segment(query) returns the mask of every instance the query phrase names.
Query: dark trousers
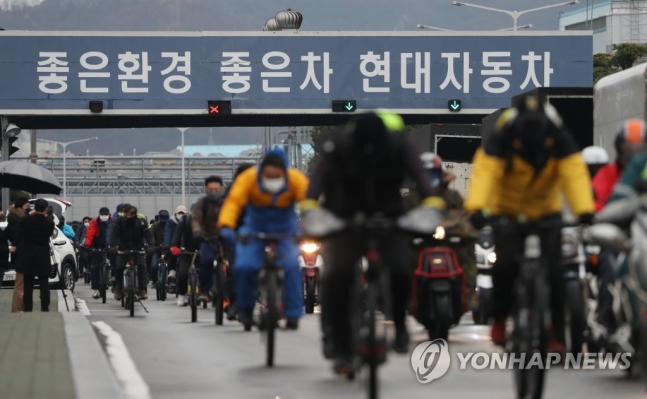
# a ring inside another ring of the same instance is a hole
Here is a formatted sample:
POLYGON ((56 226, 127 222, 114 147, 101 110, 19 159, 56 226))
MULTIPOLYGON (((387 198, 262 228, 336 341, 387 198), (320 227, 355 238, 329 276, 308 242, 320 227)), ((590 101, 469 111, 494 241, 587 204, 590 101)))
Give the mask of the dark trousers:
POLYGON ((103 257, 101 253, 95 252, 89 253, 89 258, 91 277, 91 290, 98 290, 100 283, 100 269, 102 262, 103 257))
POLYGON ((50 297, 50 293, 47 275, 41 276, 34 276, 30 274, 24 274, 24 295, 23 299, 24 307, 24 312, 33 312, 33 292, 35 279, 38 278, 39 285, 40 289, 41 309, 42 312, 49 312, 50 297))
MULTIPOLYGON (((146 290, 147 282, 147 273, 145 261, 145 255, 137 255, 133 257, 138 270, 138 280, 139 290, 146 290)), ((117 288, 123 290, 124 286, 124 275, 123 273, 125 269, 126 263, 128 259, 122 255, 117 255, 116 272, 116 278, 117 288)))
MULTIPOLYGON (((321 316, 322 328, 326 339, 331 338, 334 345, 337 356, 348 356, 352 354, 350 310, 353 298, 351 294, 353 289, 357 284, 354 279, 360 274, 356 269, 360 267, 360 261, 365 251, 361 237, 348 233, 328 239, 322 245, 322 255, 325 263, 321 284, 321 316)), ((406 307, 408 303, 412 284, 410 271, 407 265, 407 253, 409 249, 406 238, 402 235, 394 234, 378 244, 380 256, 383 263, 390 271, 392 307, 393 320, 397 328, 405 328, 406 307)))
POLYGON ((236 304, 236 294, 235 275, 233 266, 235 261, 235 246, 225 246, 225 257, 228 263, 228 268, 226 276, 227 282, 227 286, 228 296, 230 304, 236 304))
POLYGON ((218 255, 219 247, 216 245, 206 242, 202 242, 200 246, 199 278, 200 291, 204 293, 210 292, 213 284, 213 263, 218 255))
POLYGON ((179 256, 179 270, 177 274, 177 290, 179 295, 186 295, 188 288, 188 273, 193 259, 192 255, 185 254, 179 256))
MULTIPOLYGON (((508 316, 515 301, 514 293, 514 286, 519 273, 519 262, 524 254, 525 237, 517 228, 494 225, 495 250, 497 258, 492 270, 493 289, 492 294, 493 307, 491 316, 497 319, 503 319, 508 316)), ((539 232, 542 253, 546 261, 544 266, 548 267, 547 275, 548 279, 547 286, 550 290, 550 304, 554 337, 564 342, 564 272, 560 263, 561 257, 561 228, 554 228, 543 230, 539 232)))

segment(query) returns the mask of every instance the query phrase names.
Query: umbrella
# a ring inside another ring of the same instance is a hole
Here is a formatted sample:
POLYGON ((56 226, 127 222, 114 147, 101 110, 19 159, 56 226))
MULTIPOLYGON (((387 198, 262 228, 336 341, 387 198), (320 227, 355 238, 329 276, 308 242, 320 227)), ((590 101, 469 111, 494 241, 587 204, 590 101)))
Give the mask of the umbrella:
POLYGON ((28 161, 5 161, 0 163, 0 186, 25 191, 33 194, 54 194, 58 195, 62 190, 62 186, 52 172, 28 161))

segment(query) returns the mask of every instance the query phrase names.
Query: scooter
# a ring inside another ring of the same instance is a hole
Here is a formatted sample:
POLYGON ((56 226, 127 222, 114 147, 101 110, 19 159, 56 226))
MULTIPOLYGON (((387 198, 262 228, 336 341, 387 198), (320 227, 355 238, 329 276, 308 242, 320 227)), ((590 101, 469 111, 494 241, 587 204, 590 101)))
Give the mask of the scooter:
POLYGON ((487 324, 491 308, 493 282, 492 281, 492 269, 496 259, 493 232, 491 226, 487 226, 479 231, 479 236, 475 245, 476 263, 478 271, 476 284, 476 288, 479 300, 479 307, 476 309, 472 309, 472 317, 475 324, 479 325, 483 325, 487 324))
POLYGON ((314 313, 314 306, 319 303, 320 279, 324 263, 320 251, 320 244, 313 242, 305 242, 300 245, 299 263, 303 276, 303 284, 305 308, 305 313, 314 313))
POLYGON ((586 280, 586 271, 584 249, 578 228, 574 227, 566 227, 562 229, 562 253, 561 262, 564 272, 565 324, 566 328, 565 335, 570 341, 569 352, 577 355, 582 352, 587 329, 587 321, 586 323, 587 312, 588 286, 586 280))
POLYGON ((602 342, 607 352, 631 354, 631 366, 627 372, 636 371, 635 363, 642 363, 642 374, 647 380, 647 259, 644 255, 647 251, 647 198, 634 196, 609 204, 598 216, 599 223, 585 230, 584 237, 586 242, 595 244, 621 254, 616 262, 617 278, 610 290, 613 298, 612 309, 614 320, 614 331, 602 342), (630 238, 619 226, 630 226, 630 238))
POLYGON ((461 242, 461 237, 446 236, 444 227, 439 226, 431 239, 416 238, 413 243, 419 250, 418 262, 413 281, 413 300, 412 313, 418 321, 426 327, 430 339, 447 339, 449 330, 454 325, 459 323, 464 311, 463 306, 463 299, 466 285, 464 273, 459 264, 456 252, 451 246, 461 242))

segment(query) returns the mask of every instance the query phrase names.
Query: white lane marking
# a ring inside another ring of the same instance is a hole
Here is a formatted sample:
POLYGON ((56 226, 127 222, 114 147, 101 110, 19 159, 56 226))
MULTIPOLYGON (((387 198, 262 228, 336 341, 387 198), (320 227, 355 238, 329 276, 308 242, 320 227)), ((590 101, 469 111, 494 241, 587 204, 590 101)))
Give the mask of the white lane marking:
POLYGON ((77 310, 80 312, 85 316, 89 316, 92 314, 87 306, 86 301, 79 298, 75 298, 75 302, 77 310))
POLYGON ((151 399, 150 391, 148 386, 139 372, 120 334, 111 328, 109 325, 102 321, 98 321, 92 323, 95 328, 105 339, 105 349, 109 360, 118 381, 123 391, 126 398, 135 399, 151 399))

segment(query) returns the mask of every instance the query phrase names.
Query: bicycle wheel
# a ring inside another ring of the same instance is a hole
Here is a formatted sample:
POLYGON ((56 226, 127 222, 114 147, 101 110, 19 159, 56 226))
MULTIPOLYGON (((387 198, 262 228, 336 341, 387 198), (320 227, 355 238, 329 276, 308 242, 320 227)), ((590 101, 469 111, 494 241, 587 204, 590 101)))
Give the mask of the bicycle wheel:
POLYGON ((540 399, 542 397, 545 372, 541 366, 527 367, 529 363, 540 364, 546 364, 547 356, 546 346, 547 342, 547 334, 544 326, 547 295, 547 287, 544 282, 544 277, 540 275, 532 281, 525 281, 524 288, 519 288, 519 307, 515 316, 515 329, 513 335, 513 352, 519 359, 523 357, 524 361, 515 372, 515 380, 518 398, 540 399))
POLYGON ((128 303, 130 315, 130 317, 134 317, 134 313, 135 291, 135 272, 132 268, 128 272, 129 287, 128 288, 128 303))
POLYGON ((224 316, 224 274, 222 265, 219 261, 214 268, 213 289, 213 303, 215 314, 215 325, 222 325, 224 316))
POLYGON ((377 285, 374 283, 369 283, 367 289, 367 296, 366 300, 367 312, 366 319, 367 327, 367 334, 365 342, 365 353, 368 352, 367 361, 369 368, 368 390, 370 399, 376 399, 378 396, 378 376, 377 372, 378 364, 377 351, 376 322, 376 314, 378 302, 378 298, 377 285))
POLYGON ((100 296, 102 300, 102 303, 106 303, 107 292, 107 280, 106 278, 107 270, 106 264, 102 262, 102 263, 99 269, 99 288, 100 296))
POLYGON ((188 290, 190 297, 191 318, 191 322, 197 322, 197 280, 195 271, 191 270, 189 277, 189 290, 188 290))
POLYGON ((267 344, 266 359, 267 367, 273 367, 274 363, 275 343, 275 333, 278 320, 277 298, 278 282, 277 269, 268 269, 265 278, 266 303, 265 326, 267 337, 266 346, 267 344))

